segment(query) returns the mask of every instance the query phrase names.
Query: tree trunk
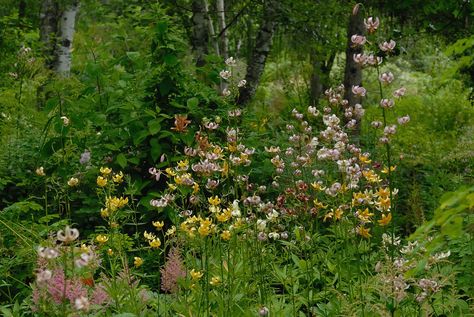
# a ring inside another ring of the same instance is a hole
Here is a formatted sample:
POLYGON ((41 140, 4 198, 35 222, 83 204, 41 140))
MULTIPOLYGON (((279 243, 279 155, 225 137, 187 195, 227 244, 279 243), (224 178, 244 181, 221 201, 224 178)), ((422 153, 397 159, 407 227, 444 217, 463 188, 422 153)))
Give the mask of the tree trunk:
POLYGON ((264 6, 263 15, 261 19, 260 27, 257 34, 255 46, 254 46, 251 59, 248 61, 246 79, 247 83, 245 87, 241 87, 237 103, 238 105, 242 106, 248 103, 255 93, 265 66, 266 60, 270 51, 272 42, 272 38, 274 34, 276 26, 276 20, 278 0, 266 0, 264 6))
POLYGON ((70 73, 71 65, 71 51, 73 39, 75 31, 75 22, 77 13, 79 9, 79 5, 78 2, 74 2, 66 8, 63 12, 61 16, 60 25, 60 34, 58 38, 57 59, 55 67, 56 72, 61 75, 65 77, 69 77, 70 73))
POLYGON ((219 30, 220 34, 219 43, 220 48, 221 56, 223 59, 227 59, 229 57, 228 54, 228 50, 229 42, 226 29, 225 13, 225 9, 224 0, 217 0, 216 5, 218 16, 219 30))
POLYGON ((211 40, 212 44, 213 47, 216 55, 220 56, 220 52, 218 40, 217 41, 213 23, 213 22, 209 14, 209 12, 207 0, 203 0, 205 8, 205 13, 207 17, 208 21, 209 36, 211 40))
POLYGON ((310 59, 312 67, 312 72, 310 80, 310 105, 315 106, 319 105, 319 100, 323 94, 325 90, 329 88, 329 78, 332 67, 336 56, 335 52, 330 52, 329 57, 324 56, 323 54, 314 49, 311 54, 310 59))
POLYGON ((26 1, 24 0, 20 0, 19 3, 19 10, 18 17, 20 21, 24 19, 26 14, 26 1))
POLYGON ((56 39, 56 35, 58 31, 58 25, 59 11, 58 4, 56 0, 43 0, 40 15, 40 40, 42 44, 42 49, 45 60, 46 67, 49 69, 53 69, 55 64, 56 57, 55 55, 56 39))
POLYGON ((207 30, 209 26, 209 21, 208 16, 206 12, 206 5, 205 0, 193 0, 192 5, 192 9, 193 13, 192 20, 193 25, 192 36, 191 40, 193 49, 196 55, 196 66, 200 67, 205 65, 205 57, 208 53, 208 47, 209 35, 207 30))
POLYGON ((355 62, 353 58, 354 54, 358 54, 363 52, 362 46, 354 46, 351 40, 352 35, 365 35, 365 28, 363 22, 363 18, 360 9, 355 14, 351 14, 349 21, 347 36, 347 41, 346 56, 344 80, 345 94, 344 98, 349 101, 349 106, 353 106, 358 103, 361 103, 361 97, 355 96, 352 92, 352 86, 362 84, 362 70, 360 65, 355 62))

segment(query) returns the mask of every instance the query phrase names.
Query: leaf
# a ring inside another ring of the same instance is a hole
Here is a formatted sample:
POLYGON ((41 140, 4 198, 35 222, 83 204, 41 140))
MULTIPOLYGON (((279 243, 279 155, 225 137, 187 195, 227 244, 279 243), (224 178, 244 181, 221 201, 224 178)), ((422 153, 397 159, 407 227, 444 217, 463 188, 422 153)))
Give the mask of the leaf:
POLYGON ((177 64, 178 60, 177 56, 173 54, 166 54, 163 59, 164 59, 164 63, 170 66, 173 66, 177 64))
POLYGON ((138 145, 144 141, 147 137, 149 135, 147 130, 142 130, 135 133, 133 141, 134 145, 138 145))
POLYGON ((157 139, 151 139, 150 142, 151 150, 150 148, 150 153, 152 158, 155 163, 161 154, 162 152, 162 148, 157 139))
POLYGON ((123 153, 121 153, 117 156, 116 161, 120 166, 123 170, 127 165, 127 159, 123 153))
POLYGON ((195 97, 194 97, 187 99, 187 105, 190 109, 195 107, 198 106, 199 102, 199 99, 195 97))
POLYGON ((161 130, 161 126, 160 121, 162 120, 155 119, 148 122, 148 129, 151 135, 153 135, 157 133, 161 130))

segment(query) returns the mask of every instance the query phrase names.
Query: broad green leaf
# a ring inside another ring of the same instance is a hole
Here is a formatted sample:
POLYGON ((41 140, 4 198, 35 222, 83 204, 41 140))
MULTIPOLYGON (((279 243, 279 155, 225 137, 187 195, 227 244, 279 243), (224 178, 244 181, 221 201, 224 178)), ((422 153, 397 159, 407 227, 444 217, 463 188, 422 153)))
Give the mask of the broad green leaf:
POLYGON ((125 168, 127 165, 127 159, 123 153, 121 153, 117 156, 116 161, 119 165, 121 168, 125 168))

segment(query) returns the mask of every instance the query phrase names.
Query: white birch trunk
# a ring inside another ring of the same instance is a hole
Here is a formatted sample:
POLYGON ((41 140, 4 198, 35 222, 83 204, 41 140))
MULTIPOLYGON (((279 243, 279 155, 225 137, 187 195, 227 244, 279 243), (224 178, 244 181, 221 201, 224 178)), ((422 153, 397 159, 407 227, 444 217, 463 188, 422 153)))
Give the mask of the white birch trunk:
POLYGON ((208 21, 209 35, 212 42, 212 45, 214 48, 216 55, 220 56, 220 51, 219 46, 218 39, 216 39, 216 36, 212 19, 210 15, 209 16, 208 2, 205 0, 204 0, 204 4, 205 12, 208 18, 208 21))
POLYGON ((79 5, 76 1, 64 10, 61 16, 58 42, 57 55, 57 60, 55 69, 57 73, 65 77, 69 77, 70 73, 72 56, 71 57, 72 44, 75 31, 75 24, 76 16, 79 9, 79 5))
POLYGON ((226 29, 225 13, 225 9, 224 0, 217 0, 216 5, 217 10, 219 27, 219 32, 221 33, 222 32, 220 39, 218 39, 220 42, 220 47, 221 57, 226 60, 229 56, 228 55, 228 45, 229 41, 227 35, 227 31, 223 31, 226 29))

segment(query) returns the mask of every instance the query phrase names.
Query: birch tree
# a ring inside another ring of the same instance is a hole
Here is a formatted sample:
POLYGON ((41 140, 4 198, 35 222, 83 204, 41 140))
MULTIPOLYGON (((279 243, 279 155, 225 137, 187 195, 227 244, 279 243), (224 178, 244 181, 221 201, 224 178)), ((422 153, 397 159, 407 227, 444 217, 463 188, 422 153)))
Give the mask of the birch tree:
POLYGON ((59 26, 59 31, 57 53, 57 58, 55 66, 55 71, 59 74, 65 77, 69 77, 71 67, 72 55, 71 57, 72 44, 75 31, 75 22, 76 18, 79 8, 79 4, 76 0, 66 7, 63 11, 61 15, 59 26))

